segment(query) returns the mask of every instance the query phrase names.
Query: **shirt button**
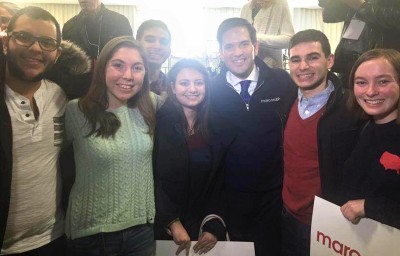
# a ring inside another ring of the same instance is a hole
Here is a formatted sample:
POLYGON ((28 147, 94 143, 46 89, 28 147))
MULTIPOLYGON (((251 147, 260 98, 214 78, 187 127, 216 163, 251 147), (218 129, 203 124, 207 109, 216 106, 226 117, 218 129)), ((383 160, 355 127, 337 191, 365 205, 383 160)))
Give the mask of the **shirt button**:
POLYGON ((25 101, 21 101, 21 104, 25 104, 25 101))
POLYGON ((29 117, 31 115, 29 114, 25 114, 26 117, 29 117))
POLYGON ((307 110, 305 112, 306 115, 309 115, 310 112, 307 110))

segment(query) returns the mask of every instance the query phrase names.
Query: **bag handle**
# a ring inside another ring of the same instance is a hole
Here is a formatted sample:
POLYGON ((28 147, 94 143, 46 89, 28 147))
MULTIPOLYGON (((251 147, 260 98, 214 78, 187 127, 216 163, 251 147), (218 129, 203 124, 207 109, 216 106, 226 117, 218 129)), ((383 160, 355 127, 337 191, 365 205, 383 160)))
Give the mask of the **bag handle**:
POLYGON ((230 241, 230 238, 227 230, 226 225, 224 221, 219 215, 213 214, 208 214, 203 220, 200 227, 199 233, 199 237, 200 237, 203 231, 203 227, 207 221, 214 219, 218 219, 222 224, 226 230, 226 241, 230 241))

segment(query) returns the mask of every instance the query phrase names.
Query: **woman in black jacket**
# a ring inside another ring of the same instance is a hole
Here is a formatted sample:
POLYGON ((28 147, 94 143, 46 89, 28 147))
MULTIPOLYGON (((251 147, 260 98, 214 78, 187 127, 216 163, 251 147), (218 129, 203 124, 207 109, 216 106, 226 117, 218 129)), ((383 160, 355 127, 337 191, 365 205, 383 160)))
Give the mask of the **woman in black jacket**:
POLYGON ((344 204, 341 208, 343 215, 353 223, 357 223, 361 218, 366 217, 400 229, 400 104, 399 96, 400 74, 400 53, 395 50, 387 49, 376 49, 364 53, 356 62, 350 75, 350 86, 351 90, 349 104, 371 120, 363 128, 357 145, 345 165, 344 180, 344 204))
POLYGON ((155 137, 154 156, 154 163, 156 190, 156 234, 156 239, 173 239, 179 247, 176 254, 185 249, 190 250, 190 240, 199 240, 194 246, 195 252, 204 253, 213 248, 217 241, 225 238, 226 231, 220 219, 213 219, 205 223, 201 233, 199 235, 200 224, 205 217, 210 214, 216 214, 222 217, 224 207, 222 201, 223 174, 221 164, 229 145, 234 137, 232 129, 223 121, 213 113, 209 111, 209 89, 210 81, 205 67, 197 61, 189 59, 184 59, 175 64, 169 72, 167 78, 167 85, 168 99, 158 113, 155 137))

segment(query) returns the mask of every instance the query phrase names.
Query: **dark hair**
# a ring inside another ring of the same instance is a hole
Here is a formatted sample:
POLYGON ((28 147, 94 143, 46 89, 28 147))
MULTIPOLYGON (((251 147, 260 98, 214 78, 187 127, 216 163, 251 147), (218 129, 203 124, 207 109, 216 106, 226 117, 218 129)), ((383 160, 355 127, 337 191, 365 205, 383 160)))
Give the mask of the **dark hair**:
POLYGON ((256 31, 252 24, 249 23, 246 19, 236 17, 230 18, 229 18, 223 21, 220 25, 217 31, 217 38, 219 45, 220 48, 222 48, 223 40, 223 35, 229 30, 236 27, 245 27, 248 31, 249 32, 252 44, 254 45, 258 42, 257 41, 256 31))
POLYGON ((3 8, 4 9, 12 15, 13 15, 20 9, 16 4, 9 2, 2 1, 1 3, 0 1, 0 8, 3 8))
POLYGON ((188 125, 181 105, 178 101, 175 94, 173 93, 172 88, 175 85, 178 74, 184 69, 192 69, 198 71, 203 76, 205 84, 205 97, 203 101, 199 105, 197 109, 197 113, 195 122, 193 128, 197 131, 199 131, 203 138, 208 139, 208 115, 210 100, 209 91, 210 83, 210 79, 207 71, 204 65, 198 61, 193 59, 181 59, 172 67, 168 73, 167 78, 167 91, 169 99, 180 109, 180 113, 184 121, 183 125, 185 129, 185 133, 187 136, 188 125))
POLYGON ((61 40, 61 32, 59 23, 51 13, 39 7, 33 6, 29 6, 21 9, 13 15, 8 24, 7 31, 9 32, 13 31, 16 22, 19 17, 23 15, 26 15, 32 19, 39 20, 51 21, 55 25, 56 29, 56 34, 57 32, 56 38, 58 45, 60 44, 61 40))
POLYGON ((318 30, 312 29, 308 29, 306 30, 300 31, 293 35, 289 42, 289 50, 298 44, 306 42, 319 42, 325 55, 325 57, 329 57, 331 54, 331 49, 330 44, 328 39, 324 33, 318 30))
POLYGON ((143 36, 145 31, 151 28, 155 28, 153 27, 159 28, 163 30, 168 33, 170 40, 171 38, 171 34, 167 26, 164 22, 160 20, 155 20, 151 19, 143 22, 139 27, 137 31, 136 38, 137 40, 141 40, 143 36))
POLYGON ((153 135, 154 133, 155 121, 155 110, 154 105, 150 97, 148 73, 148 65, 145 53, 137 40, 130 36, 122 36, 113 39, 108 42, 101 51, 96 63, 92 80, 88 93, 84 97, 79 100, 79 106, 81 110, 85 115, 90 126, 91 126, 91 130, 87 136, 94 134, 103 138, 113 137, 121 125, 119 120, 112 112, 106 111, 108 107, 108 98, 105 74, 107 64, 109 61, 119 49, 124 47, 137 49, 143 60, 145 67, 145 75, 142 87, 140 91, 135 96, 128 100, 128 107, 137 107, 142 115, 149 128, 148 134, 153 135))
MULTIPOLYGON (((367 118, 367 114, 363 110, 359 104, 357 103, 356 98, 354 94, 354 86, 355 74, 357 70, 361 64, 368 61, 377 59, 382 58, 386 59, 391 65, 396 72, 395 77, 397 83, 400 84, 400 54, 397 50, 391 49, 374 49, 366 52, 361 55, 356 61, 353 65, 352 69, 349 76, 349 96, 347 102, 347 106, 357 114, 361 117, 367 118)), ((400 116, 399 113, 396 120, 397 124, 400 124, 400 116)), ((398 105, 398 110, 400 114, 400 99, 398 105)))

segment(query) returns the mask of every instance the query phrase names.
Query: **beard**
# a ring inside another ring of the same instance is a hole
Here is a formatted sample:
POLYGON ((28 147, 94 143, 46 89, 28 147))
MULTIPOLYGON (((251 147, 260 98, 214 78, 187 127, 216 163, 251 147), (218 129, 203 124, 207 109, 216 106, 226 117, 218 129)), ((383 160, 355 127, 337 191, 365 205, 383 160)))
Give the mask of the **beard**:
POLYGON ((6 56, 8 70, 11 75, 23 81, 30 82, 38 82, 45 78, 47 74, 54 64, 50 64, 49 62, 44 71, 40 73, 33 77, 27 77, 22 68, 17 64, 15 55, 12 51, 8 51, 8 52, 6 56))

